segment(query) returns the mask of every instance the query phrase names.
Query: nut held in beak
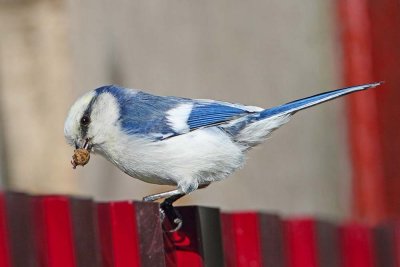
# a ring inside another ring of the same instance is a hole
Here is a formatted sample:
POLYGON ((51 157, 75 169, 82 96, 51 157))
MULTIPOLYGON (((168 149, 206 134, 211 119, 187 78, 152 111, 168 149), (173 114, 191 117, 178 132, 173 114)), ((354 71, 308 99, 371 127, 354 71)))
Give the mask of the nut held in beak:
POLYGON ((74 169, 79 165, 83 166, 87 164, 90 158, 90 153, 87 149, 81 148, 74 150, 74 156, 73 154, 71 163, 74 169))

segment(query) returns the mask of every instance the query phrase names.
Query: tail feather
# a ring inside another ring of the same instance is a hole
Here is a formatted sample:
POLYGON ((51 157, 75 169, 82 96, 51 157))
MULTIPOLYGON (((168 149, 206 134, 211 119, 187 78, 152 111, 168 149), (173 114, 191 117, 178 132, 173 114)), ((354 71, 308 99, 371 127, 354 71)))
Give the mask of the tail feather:
POLYGON ((293 114, 300 110, 308 108, 330 100, 355 92, 360 91, 379 86, 383 82, 378 82, 376 83, 366 84, 362 85, 349 87, 335 90, 319 94, 301 99, 290 102, 285 104, 262 111, 259 118, 263 119, 278 115, 293 114))
POLYGON ((258 115, 249 116, 242 120, 236 121, 224 127, 225 130, 231 133, 235 141, 241 143, 245 149, 248 149, 263 142, 272 132, 288 122, 293 114, 300 110, 308 108, 316 105, 339 97, 348 94, 358 91, 364 90, 375 87, 381 84, 381 82, 377 83, 374 83, 350 87, 327 92, 309 97, 293 101, 286 104, 261 111, 258 115))

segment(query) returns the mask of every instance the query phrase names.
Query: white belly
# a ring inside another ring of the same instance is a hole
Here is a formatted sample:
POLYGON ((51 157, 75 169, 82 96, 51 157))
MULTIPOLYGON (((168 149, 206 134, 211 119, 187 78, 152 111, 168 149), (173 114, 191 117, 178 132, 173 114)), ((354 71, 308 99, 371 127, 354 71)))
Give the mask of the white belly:
POLYGON ((195 186, 223 179, 233 172, 238 168, 242 166, 244 160, 243 149, 239 144, 233 142, 227 134, 218 128, 213 127, 211 128, 201 129, 161 141, 153 142, 133 136, 128 136, 126 140, 118 139, 114 142, 102 145, 101 149, 104 155, 112 162, 129 175, 149 183, 164 184, 175 184, 183 188, 186 186, 195 186))

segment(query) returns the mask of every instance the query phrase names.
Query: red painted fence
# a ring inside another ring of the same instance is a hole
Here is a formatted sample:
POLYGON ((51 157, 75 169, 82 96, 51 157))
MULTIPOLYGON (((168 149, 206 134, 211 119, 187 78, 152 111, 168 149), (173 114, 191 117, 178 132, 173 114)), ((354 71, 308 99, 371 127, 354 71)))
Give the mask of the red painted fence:
POLYGON ((12 192, 0 193, 0 266, 9 267, 104 267, 157 266, 179 267, 183 266, 282 267, 400 267, 400 224, 396 222, 382 224, 374 227, 353 223, 331 223, 311 218, 281 218, 277 215, 253 212, 221 213, 219 209, 195 206, 177 207, 183 218, 183 226, 177 233, 168 233, 162 229, 169 227, 168 221, 161 222, 158 203, 127 201, 96 203, 91 200, 64 196, 35 196, 12 192))

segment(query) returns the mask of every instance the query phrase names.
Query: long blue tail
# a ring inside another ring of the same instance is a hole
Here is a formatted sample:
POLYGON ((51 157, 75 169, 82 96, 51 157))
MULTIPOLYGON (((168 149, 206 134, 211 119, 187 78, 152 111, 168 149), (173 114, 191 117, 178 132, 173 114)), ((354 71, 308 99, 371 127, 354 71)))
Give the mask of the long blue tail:
POLYGON ((360 91, 379 86, 383 82, 378 82, 376 83, 366 84, 339 89, 319 94, 305 98, 297 100, 275 107, 267 109, 261 112, 259 118, 262 119, 268 118, 276 115, 293 114, 300 110, 308 108, 330 100, 358 91, 360 91))

